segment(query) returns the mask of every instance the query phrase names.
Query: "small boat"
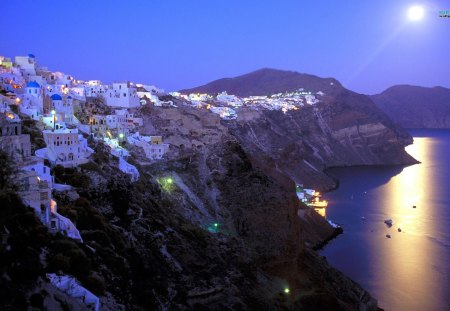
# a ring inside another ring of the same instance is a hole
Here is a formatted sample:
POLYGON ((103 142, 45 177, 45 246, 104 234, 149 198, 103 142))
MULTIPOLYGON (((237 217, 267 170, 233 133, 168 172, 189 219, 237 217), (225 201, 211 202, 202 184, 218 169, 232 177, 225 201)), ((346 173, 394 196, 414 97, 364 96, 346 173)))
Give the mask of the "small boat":
POLYGON ((367 219, 363 216, 362 215, 361 220, 365 221, 367 219))
POLYGON ((390 234, 386 234, 387 239, 388 238, 391 238, 391 235, 390 234))
POLYGON ((392 219, 387 219, 383 222, 388 226, 390 227, 394 224, 393 223, 392 219))
POLYGON ((402 232, 402 229, 400 228, 398 228, 398 232, 402 232))
POLYGON ((325 201, 320 201, 318 197, 317 197, 311 202, 307 202, 306 205, 310 207, 319 208, 326 208, 328 204, 328 202, 324 200, 325 201))
POLYGON ((413 208, 416 208, 416 205, 413 205, 413 208))

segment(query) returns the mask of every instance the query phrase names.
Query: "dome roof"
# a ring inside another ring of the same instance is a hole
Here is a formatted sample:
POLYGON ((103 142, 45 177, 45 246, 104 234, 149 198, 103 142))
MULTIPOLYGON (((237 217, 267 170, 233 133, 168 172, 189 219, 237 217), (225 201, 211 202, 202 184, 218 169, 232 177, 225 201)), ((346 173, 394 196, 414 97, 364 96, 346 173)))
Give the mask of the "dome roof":
POLYGON ((29 59, 30 58, 33 58, 34 60, 35 56, 34 54, 28 54, 29 59))
POLYGON ((51 97, 52 100, 62 100, 62 97, 58 94, 53 94, 51 97))
POLYGON ((68 99, 72 99, 72 96, 69 95, 67 98, 68 99))
POLYGON ((41 86, 35 81, 31 81, 27 83, 26 87, 33 88, 31 87, 35 88, 39 88, 41 86))

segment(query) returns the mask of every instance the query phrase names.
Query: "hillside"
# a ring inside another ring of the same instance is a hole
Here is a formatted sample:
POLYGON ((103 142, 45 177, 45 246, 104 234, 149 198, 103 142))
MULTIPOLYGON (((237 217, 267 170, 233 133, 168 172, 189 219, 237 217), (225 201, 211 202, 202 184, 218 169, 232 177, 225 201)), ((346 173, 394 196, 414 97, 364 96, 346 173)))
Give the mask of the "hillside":
POLYGON ((313 75, 299 73, 297 72, 265 68, 253 72, 236 77, 219 79, 202 86, 181 90, 180 93, 201 93, 216 94, 225 91, 229 94, 233 94, 242 97, 257 95, 265 95, 293 91, 298 89, 304 87, 313 92, 322 91, 328 93, 333 89, 333 86, 340 86, 339 82, 332 78, 320 78, 313 75))
MULTIPOLYGON (((12 183, 13 178, 0 184, 1 230, 0 256, 2 263, 1 300, 6 309, 19 305, 51 310, 80 310, 79 303, 53 289, 46 280, 47 272, 75 276, 83 286, 98 297, 103 310, 377 310, 377 301, 357 284, 332 267, 314 250, 340 232, 314 211, 299 201, 295 191, 296 182, 320 190, 330 190, 337 183, 323 172, 326 168, 334 166, 369 165, 402 165, 416 162, 404 150, 404 146, 411 143, 411 137, 393 124, 387 116, 373 104, 369 97, 346 90, 335 80, 303 75, 297 73, 274 71, 281 81, 277 87, 300 87, 316 92, 317 100, 313 104, 304 103, 291 110, 273 110, 256 105, 243 105, 236 109, 238 118, 226 121, 208 107, 195 106, 186 99, 166 96, 171 106, 148 104, 131 110, 135 116, 143 119, 137 130, 144 135, 163 135, 170 148, 160 161, 147 158, 143 149, 127 140, 120 144, 131 153, 126 159, 140 173, 136 179, 120 169, 120 161, 103 139, 88 138, 89 147, 94 151, 88 162, 73 168, 55 165, 51 171, 57 184, 73 185, 74 189, 53 191, 53 197, 61 214, 71 220, 79 230, 83 243, 76 242, 61 234, 52 235, 18 199, 15 190, 1 185, 12 183), (20 267, 35 265, 35 274, 20 267), (26 220, 21 227, 16 225, 20 220, 26 220)), ((21 115, 34 150, 43 142, 42 123, 21 115)), ((6 157, 0 166, 10 173, 14 163, 6 157)), ((275 92, 276 79, 271 83, 265 79, 267 88, 275 92)), ((101 105, 96 101, 88 104, 97 112, 101 105)), ((262 70, 271 76, 274 70, 262 70)), ((210 106, 221 103, 211 100, 210 106)), ((248 89, 257 89, 252 83, 248 89)))
POLYGON ((428 88, 424 87, 405 85, 398 85, 390 88, 379 94, 371 96, 376 105, 384 111, 395 122, 406 128, 450 128, 450 89, 439 87, 428 88))

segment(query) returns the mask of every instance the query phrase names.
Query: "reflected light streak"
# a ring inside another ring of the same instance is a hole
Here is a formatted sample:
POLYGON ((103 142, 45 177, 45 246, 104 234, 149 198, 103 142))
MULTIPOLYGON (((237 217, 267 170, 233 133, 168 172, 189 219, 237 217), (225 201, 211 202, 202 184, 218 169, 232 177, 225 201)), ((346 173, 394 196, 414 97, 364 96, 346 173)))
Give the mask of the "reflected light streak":
MULTIPOLYGON (((433 176, 430 176, 429 171, 424 164, 417 164, 405 168, 402 173, 394 177, 387 186, 382 186, 379 192, 382 199, 384 213, 383 217, 394 219, 392 228, 383 227, 383 233, 388 233, 392 235, 392 239, 386 239, 374 246, 380 258, 376 271, 383 274, 383 278, 389 279, 396 285, 392 287, 406 289, 409 296, 421 299, 427 299, 423 295, 428 291, 435 292, 439 290, 431 280, 431 276, 425 273, 426 269, 418 269, 418 267, 429 265, 433 260, 432 256, 434 253, 427 242, 421 237, 432 229, 432 225, 425 220, 432 218, 433 209, 429 203, 433 196, 434 182, 433 176), (397 228, 402 228, 402 233, 397 233, 397 228), (427 290, 420 290, 426 284, 427 290), (425 282, 420 286, 416 285, 425 282), (413 208, 414 204, 418 208, 413 208)), ((406 148, 407 152, 422 163, 428 163, 433 151, 433 138, 416 138, 413 145, 406 148)), ((402 297, 393 293, 394 300, 400 301, 402 297)), ((388 306, 395 308, 396 301, 391 301, 392 305, 388 306)))

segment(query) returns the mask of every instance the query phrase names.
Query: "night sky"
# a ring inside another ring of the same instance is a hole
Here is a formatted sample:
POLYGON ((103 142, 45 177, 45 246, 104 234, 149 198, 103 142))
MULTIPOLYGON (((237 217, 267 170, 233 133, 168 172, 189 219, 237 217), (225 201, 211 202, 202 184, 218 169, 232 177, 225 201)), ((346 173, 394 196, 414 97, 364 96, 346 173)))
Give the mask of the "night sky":
POLYGON ((82 80, 99 79, 105 82, 130 80, 134 82, 154 84, 169 91, 200 85, 222 77, 232 77, 265 67, 298 71, 325 77, 335 77, 352 90, 368 94, 378 93, 395 84, 410 84, 424 86, 450 86, 450 18, 439 18, 438 10, 450 10, 450 1, 425 1, 383 0, 371 1, 351 0, 343 1, 253 0, 213 0, 75 1, 30 0, 26 1, 2 1, 0 22, 1 36, 0 55, 9 56, 35 54, 39 63, 51 70, 69 73, 82 80), (406 15, 409 6, 419 4, 428 8, 424 19, 417 22, 409 22, 406 15))

